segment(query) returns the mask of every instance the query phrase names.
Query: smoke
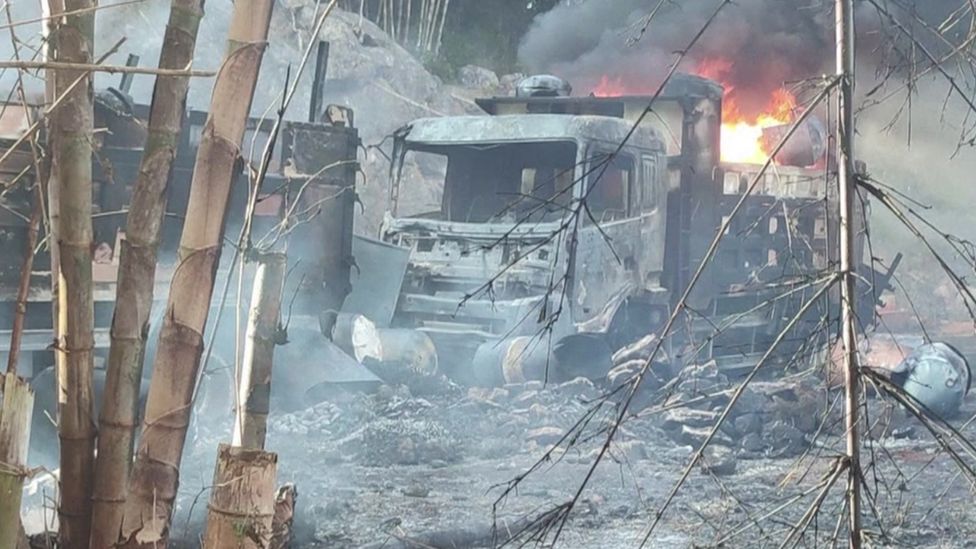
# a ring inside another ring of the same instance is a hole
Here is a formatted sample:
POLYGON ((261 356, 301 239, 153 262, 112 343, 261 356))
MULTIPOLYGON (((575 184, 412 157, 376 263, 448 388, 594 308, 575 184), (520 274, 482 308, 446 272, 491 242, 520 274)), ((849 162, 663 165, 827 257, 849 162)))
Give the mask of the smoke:
MULTIPOLYGON (((959 145, 961 135, 965 132, 968 107, 961 99, 948 93, 948 83, 935 75, 919 82, 911 94, 911 109, 906 101, 908 96, 905 92, 891 100, 863 111, 857 121, 856 155, 865 162, 872 177, 910 198, 908 205, 943 231, 970 242, 976 241, 976 230, 971 221, 971 205, 976 199, 976 188, 969 183, 976 166, 976 149, 970 144, 959 145)), ((962 302, 941 269, 936 267, 931 252, 890 213, 874 201, 871 218, 873 248, 870 255, 890 259, 899 251, 906 257, 897 274, 925 322, 936 323, 950 319, 966 320, 968 316, 962 302)), ((939 252, 962 277, 972 276, 972 267, 955 253, 943 240, 915 220, 939 252)), ((898 296, 899 306, 907 306, 903 298, 898 296)))
MULTIPOLYGON (((674 60, 676 52, 684 49, 721 3, 716 0, 691 0, 664 3, 648 25, 647 19, 659 2, 644 0, 621 0, 610 2, 591 0, 564 0, 559 6, 537 17, 520 43, 519 60, 531 72, 549 72, 571 80, 578 94, 587 94, 609 81, 618 92, 652 93, 674 60)), ((833 72, 833 1, 818 0, 742 0, 726 5, 685 59, 680 69, 716 79, 726 86, 727 98, 735 102, 741 114, 750 119, 763 111, 774 91, 791 83, 833 72)), ((895 55, 891 47, 898 32, 868 2, 860 2, 857 9, 857 33, 859 57, 878 65, 895 55)), ((960 0, 927 0, 923 2, 902 2, 907 8, 886 4, 908 28, 919 30, 916 37, 935 52, 944 51, 947 46, 911 20, 915 16, 935 28, 957 11, 960 0)), ((946 32, 950 39, 967 30, 968 24, 955 24, 946 32)))
MULTIPOLYGON (((696 0, 667 4, 656 14, 641 37, 647 15, 656 3, 643 0, 627 0, 616 2, 565 2, 537 18, 521 42, 519 59, 530 71, 551 72, 569 79, 580 93, 588 93, 606 79, 634 91, 652 91, 674 60, 673 52, 683 49, 715 9, 715 1, 696 0)), ((810 8, 810 0, 742 0, 726 7, 690 54, 682 69, 691 72, 701 64, 718 65, 723 69, 710 74, 734 91, 740 111, 747 116, 755 116, 765 107, 772 92, 789 82, 822 73, 829 42, 823 19, 830 16, 824 9, 810 8)))
MULTIPOLYGON (((972 112, 936 71, 909 90, 904 85, 909 71, 904 54, 913 50, 920 67, 929 63, 895 26, 867 2, 860 2, 856 12, 859 105, 865 106, 894 91, 885 101, 859 110, 856 153, 876 178, 930 207, 915 207, 943 230, 970 241, 976 240, 968 205, 976 199, 976 192, 968 182, 976 165, 976 151, 971 144, 958 145, 972 136, 972 112)), ((529 71, 552 73, 568 79, 581 96, 610 81, 619 93, 651 93, 674 60, 674 52, 684 49, 718 5, 720 0, 690 0, 666 3, 641 35, 646 17, 659 2, 643 0, 566 0, 552 10, 539 16, 521 41, 519 59, 529 71)), ((680 70, 695 72, 705 68, 708 76, 721 80, 743 116, 754 116, 784 84, 833 72, 833 3, 816 0, 741 0, 726 6, 685 60, 680 70)), ((947 280, 932 264, 930 252, 878 203, 871 214, 873 255, 890 259, 899 251, 907 255, 899 274, 925 317, 931 321, 961 312, 961 302, 936 295, 947 280)), ((961 0, 929 0, 916 2, 882 3, 937 58, 951 47, 929 29, 941 28, 950 42, 961 43, 972 18, 959 10, 961 0)), ((960 86, 969 93, 976 87, 973 77, 949 67, 960 86)), ((937 247, 962 275, 971 270, 942 245, 937 247)))

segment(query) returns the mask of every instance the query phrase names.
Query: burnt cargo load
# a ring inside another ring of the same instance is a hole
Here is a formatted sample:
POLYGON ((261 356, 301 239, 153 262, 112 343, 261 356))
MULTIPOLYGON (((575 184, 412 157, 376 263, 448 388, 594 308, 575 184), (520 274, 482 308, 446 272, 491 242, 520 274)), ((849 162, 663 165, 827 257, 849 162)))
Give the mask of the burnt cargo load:
MULTIPOLYGON (((516 96, 477 100, 485 115, 420 119, 405 126, 395 135, 389 210, 379 237, 390 252, 384 253, 380 242, 358 237, 354 245, 378 264, 361 268, 391 273, 383 290, 354 286, 350 302, 380 325, 421 330, 435 342, 442 367, 456 378, 479 384, 497 384, 529 378, 603 377, 611 353, 647 334, 658 333, 705 255, 709 244, 761 166, 724 164, 719 160, 723 87, 699 76, 677 75, 654 102, 652 112, 637 124, 651 97, 570 97, 568 85, 550 76, 519 87, 516 96), (396 303, 391 314, 380 306, 381 299, 396 303), (358 294, 368 290, 373 301, 358 294)), ((827 229, 838 204, 822 170, 776 165, 746 199, 716 255, 692 293, 687 317, 666 345, 672 358, 684 362, 716 359, 723 368, 732 369, 753 365, 816 287, 810 283, 836 263, 836 238, 827 229)), ((837 306, 836 294, 808 314, 782 347, 780 359, 821 348, 809 339, 822 317, 837 306)), ((862 254, 864 231, 859 230, 858 255, 862 254)))
MULTIPOLYGON (((283 121, 257 205, 253 232, 256 241, 279 223, 287 208, 297 222, 287 229, 293 286, 300 282, 302 299, 295 300, 292 309, 295 337, 306 330, 308 338, 322 337, 319 325, 322 312, 339 309, 349 291, 356 176, 359 170, 357 159, 360 140, 349 110, 330 105, 316 122, 283 121)), ((93 161, 93 195, 95 327, 96 364, 101 364, 108 348, 121 241, 125 237, 126 213, 143 152, 149 107, 134 102, 123 90, 111 89, 95 94, 96 148, 93 161)), ((167 191, 167 207, 162 230, 148 352, 150 356, 176 260, 197 149, 208 113, 191 109, 186 115, 167 191)), ((27 226, 25 219, 30 215, 29 184, 21 184, 1 199, 0 218, 0 266, 0 356, 7 351, 27 226)), ((52 302, 49 255, 44 247, 34 262, 19 371, 28 376, 53 364, 52 302)), ((225 230, 227 241, 236 241, 241 226, 249 191, 275 120, 250 118, 243 142, 240 169, 233 187, 225 230)), ((12 153, 12 160, 4 162, 3 180, 10 183, 16 176, 31 184, 35 176, 27 144, 12 153)), ((18 118, 20 122, 4 120, 2 142, 7 151, 25 131, 26 112, 20 105, 6 105, 5 116, 18 118)), ((236 283, 224 306, 236 306, 236 283)), ((227 276, 228 261, 221 262, 222 276, 227 276)), ((233 322, 223 322, 222 328, 233 327, 233 322)))

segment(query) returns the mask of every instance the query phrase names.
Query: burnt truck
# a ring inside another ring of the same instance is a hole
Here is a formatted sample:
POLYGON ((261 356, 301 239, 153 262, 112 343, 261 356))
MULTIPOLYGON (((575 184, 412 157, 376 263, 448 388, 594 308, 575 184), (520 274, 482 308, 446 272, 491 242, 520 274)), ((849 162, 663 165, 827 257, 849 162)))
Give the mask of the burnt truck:
MULTIPOLYGON (((376 239, 356 237, 353 250, 362 272, 384 273, 369 285, 354 285, 345 309, 372 318, 378 325, 424 332, 435 345, 441 368, 458 380, 490 385, 535 378, 558 379, 605 376, 613 352, 645 335, 659 333, 719 229, 762 166, 720 162, 723 87, 698 76, 676 74, 642 119, 651 97, 573 97, 567 84, 554 77, 531 77, 519 85, 516 95, 476 100, 484 115, 419 119, 404 126, 395 135, 390 176, 390 206, 376 239)), ((768 171, 733 220, 717 252, 691 294, 687 309, 666 347, 672 361, 716 360, 721 368, 732 370, 752 365, 817 288, 815 281, 837 263, 837 236, 828 229, 836 221, 837 203, 824 168, 796 167, 779 162, 768 171)), ((782 360, 823 349, 814 329, 837 316, 835 292, 805 315, 775 355, 782 360)), ((859 209, 858 255, 863 253, 864 208, 859 209)), ((875 291, 863 286, 864 306, 873 308, 875 291)))

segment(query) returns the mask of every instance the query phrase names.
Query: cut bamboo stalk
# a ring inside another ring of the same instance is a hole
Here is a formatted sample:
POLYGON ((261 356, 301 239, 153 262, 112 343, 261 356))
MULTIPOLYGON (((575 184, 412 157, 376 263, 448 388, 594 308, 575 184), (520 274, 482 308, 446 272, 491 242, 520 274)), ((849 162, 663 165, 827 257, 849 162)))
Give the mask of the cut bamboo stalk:
MULTIPOLYGON (((108 549, 118 543, 124 510, 127 483, 132 457, 149 317, 151 311, 161 229, 167 202, 167 188, 183 122, 189 78, 177 76, 161 76, 156 79, 148 125, 148 134, 127 217, 126 238, 122 240, 115 313, 113 317, 106 383, 100 417, 93 506, 91 548, 108 549)), ((158 67, 164 69, 187 66, 192 60, 200 22, 203 16, 203 0, 173 0, 158 67)))
POLYGON ((208 511, 207 524, 202 546, 207 549, 265 549, 271 543, 275 505, 277 455, 262 450, 246 449, 223 444, 219 447, 208 511))
POLYGON ((286 256, 282 253, 269 253, 260 257, 254 284, 244 350, 242 371, 238 389, 239 395, 233 437, 234 446, 255 449, 264 449, 269 409, 274 350, 277 339, 282 293, 286 269, 286 256))
MULTIPOLYGON (((52 124, 53 151, 60 194, 60 232, 57 236, 60 258, 58 353, 63 357, 58 360, 60 465, 59 539, 63 549, 84 549, 89 546, 95 438, 92 379, 93 357, 92 226, 92 178, 93 90, 91 73, 65 69, 58 71, 56 82, 57 93, 66 97, 52 124), (65 85, 81 77, 83 82, 67 94, 65 85)), ((94 36, 94 12, 88 11, 64 17, 56 32, 56 60, 72 65, 91 65, 94 36)), ((64 10, 76 12, 93 7, 93 0, 64 0, 64 10)))
POLYGON ((8 373, 2 380, 2 402, 0 402, 0 549, 16 549, 21 539, 20 518, 20 510, 23 487, 23 482, 29 472, 26 466, 34 396, 29 384, 12 373, 8 373))

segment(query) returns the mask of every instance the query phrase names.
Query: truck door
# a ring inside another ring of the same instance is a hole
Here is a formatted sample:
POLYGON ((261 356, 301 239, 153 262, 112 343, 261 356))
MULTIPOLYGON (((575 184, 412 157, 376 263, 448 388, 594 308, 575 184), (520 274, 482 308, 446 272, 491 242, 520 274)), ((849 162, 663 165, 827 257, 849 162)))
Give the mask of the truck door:
POLYGON ((665 227, 667 196, 664 181, 666 174, 666 157, 659 154, 643 153, 641 157, 641 164, 639 194, 639 213, 640 241, 638 261, 641 288, 649 290, 661 289, 665 244, 665 227))
POLYGON ((599 315, 618 297, 631 291, 639 280, 638 268, 641 233, 640 222, 638 163, 636 156, 628 148, 613 156, 613 149, 609 147, 591 147, 586 154, 584 183, 580 198, 587 202, 578 236, 577 251, 574 270, 573 317, 576 323, 589 321, 599 315))

